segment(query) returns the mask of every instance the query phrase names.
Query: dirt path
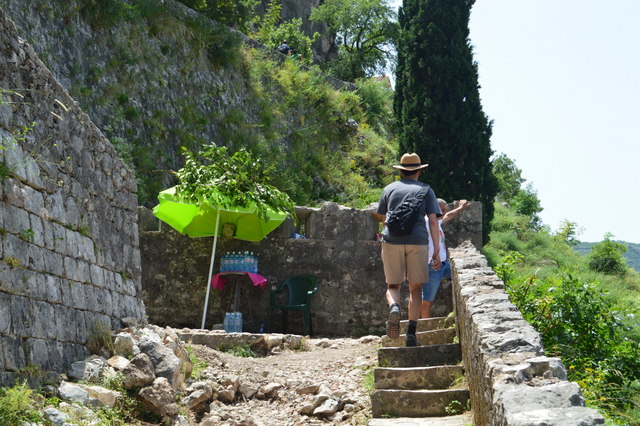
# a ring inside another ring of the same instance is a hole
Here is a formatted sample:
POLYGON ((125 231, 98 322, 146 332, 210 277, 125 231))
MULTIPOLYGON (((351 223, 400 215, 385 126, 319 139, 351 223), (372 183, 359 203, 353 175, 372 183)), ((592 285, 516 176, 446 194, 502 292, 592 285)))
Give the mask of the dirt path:
POLYGON ((240 398, 230 404, 216 402, 211 406, 210 421, 201 424, 270 426, 277 425, 366 425, 371 416, 371 410, 368 390, 365 383, 367 374, 377 362, 377 349, 380 344, 380 337, 369 336, 361 339, 308 339, 305 344, 306 350, 296 351, 288 350, 264 357, 240 357, 214 350, 205 346, 191 345, 196 355, 208 365, 204 376, 219 379, 225 376, 239 378, 241 385, 257 388, 270 383, 281 385, 276 396, 270 399, 240 398), (340 410, 333 415, 323 416, 304 415, 300 412, 320 393, 338 397, 342 402, 340 410), (305 393, 318 387, 315 393, 305 393))

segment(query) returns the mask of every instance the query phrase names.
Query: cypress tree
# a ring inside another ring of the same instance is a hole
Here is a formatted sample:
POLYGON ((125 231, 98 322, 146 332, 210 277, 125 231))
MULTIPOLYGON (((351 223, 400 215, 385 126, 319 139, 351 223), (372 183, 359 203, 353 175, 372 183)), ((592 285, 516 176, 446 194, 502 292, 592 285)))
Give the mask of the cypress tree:
POLYGON ((488 238, 489 224, 493 216, 493 202, 498 189, 496 180, 492 173, 490 158, 492 154, 490 143, 492 124, 484 113, 480 102, 477 65, 473 58, 468 26, 471 8, 475 0, 404 0, 399 12, 401 32, 398 44, 398 58, 394 104, 394 112, 398 126, 400 152, 416 152, 429 167, 422 177, 431 185, 438 196, 447 200, 464 199, 481 201, 483 206, 483 231, 485 243, 488 238))

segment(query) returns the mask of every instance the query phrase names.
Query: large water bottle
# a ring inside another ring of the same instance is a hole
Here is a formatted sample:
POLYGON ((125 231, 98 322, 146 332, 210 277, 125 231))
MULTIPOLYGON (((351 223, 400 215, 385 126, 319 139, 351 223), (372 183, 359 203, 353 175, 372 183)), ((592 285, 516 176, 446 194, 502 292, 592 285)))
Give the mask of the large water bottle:
POLYGON ((224 329, 225 333, 231 333, 231 312, 228 312, 224 314, 224 322, 223 320, 224 329))
POLYGON ((237 314, 236 332, 238 333, 242 333, 243 323, 242 317, 242 313, 240 312, 235 313, 237 314))

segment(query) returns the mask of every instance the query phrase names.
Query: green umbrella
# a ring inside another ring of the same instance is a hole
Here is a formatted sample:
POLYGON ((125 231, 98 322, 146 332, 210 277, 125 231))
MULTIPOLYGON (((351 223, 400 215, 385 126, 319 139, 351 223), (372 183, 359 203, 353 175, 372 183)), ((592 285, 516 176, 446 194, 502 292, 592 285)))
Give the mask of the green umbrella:
MULTIPOLYGON (((195 203, 183 200, 176 192, 176 186, 158 193, 159 204, 153 210, 154 215, 181 233, 193 237, 199 237, 214 236, 204 309, 201 328, 204 328, 208 303, 213 268, 218 236, 222 235, 222 231, 225 224, 233 224, 235 228, 234 238, 249 241, 260 241, 270 232, 277 228, 287 217, 287 213, 271 210, 267 210, 267 219, 263 219, 258 216, 256 204, 245 207, 239 207, 216 205, 206 202, 195 203)), ((222 195, 217 198, 224 200, 222 195)))

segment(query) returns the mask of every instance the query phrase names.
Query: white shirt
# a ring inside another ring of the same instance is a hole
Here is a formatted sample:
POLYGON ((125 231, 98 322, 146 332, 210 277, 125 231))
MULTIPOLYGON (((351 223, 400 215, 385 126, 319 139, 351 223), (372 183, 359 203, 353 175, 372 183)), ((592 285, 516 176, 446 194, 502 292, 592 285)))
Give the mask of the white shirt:
MULTIPOLYGON (((438 227, 440 238, 439 244, 440 246, 440 259, 443 263, 447 258, 444 233, 441 227, 442 220, 438 220, 438 227)), ((432 258, 434 253, 434 246, 432 237, 430 232, 429 235, 429 262, 432 258)), ((425 218, 428 224, 428 219, 426 216, 425 218)))

